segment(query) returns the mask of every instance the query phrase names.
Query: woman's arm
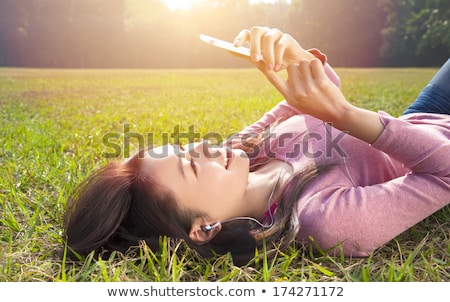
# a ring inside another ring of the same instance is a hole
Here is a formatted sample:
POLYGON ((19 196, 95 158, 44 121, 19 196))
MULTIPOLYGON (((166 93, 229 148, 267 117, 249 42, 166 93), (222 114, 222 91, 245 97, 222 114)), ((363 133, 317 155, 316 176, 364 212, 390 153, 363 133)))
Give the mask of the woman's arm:
MULTIPOLYGON (((377 113, 356 107, 347 102, 339 88, 339 79, 326 61, 326 57, 317 50, 305 50, 293 37, 278 30, 265 27, 254 27, 249 30, 242 30, 234 41, 235 46, 241 46, 245 43, 249 43, 251 47, 251 60, 286 99, 288 103, 299 111, 313 116, 327 122, 332 123, 334 127, 369 143, 374 142, 383 130, 383 125, 379 119, 377 113), (276 72, 287 67, 288 78, 285 82, 276 72)), ((273 121, 276 117, 275 110, 254 125, 260 128, 273 121)))
MULTIPOLYGON (((245 42, 251 45, 252 56, 250 59, 239 55, 236 56, 248 60, 264 72, 275 72, 293 64, 297 64, 303 60, 317 58, 322 64, 326 75, 329 79, 336 87, 340 87, 340 80, 338 76, 327 61, 327 56, 317 49, 304 50, 301 46, 293 37, 278 30, 265 27, 256 26, 248 30, 242 30, 236 38, 234 42, 235 46, 242 46, 245 42)), ((264 130, 268 126, 281 118, 285 119, 293 115, 302 113, 301 111, 287 103, 286 101, 282 101, 268 112, 267 112, 257 121, 243 130, 240 134, 247 133, 259 133, 264 130)))
POLYGON ((313 116, 325 122, 332 123, 334 127, 366 142, 372 143, 377 139, 384 129, 384 125, 380 120, 377 113, 354 106, 347 101, 339 88, 334 85, 328 77, 321 61, 317 59, 303 60, 298 64, 288 66, 288 79, 284 80, 275 72, 271 70, 262 69, 262 71, 270 81, 285 98, 289 104, 302 112, 313 116))
MULTIPOLYGON (((276 105, 276 106, 269 111, 264 114, 260 119, 242 131, 242 133, 259 133, 265 129, 269 125, 275 122, 280 118, 285 119, 293 115, 298 114, 302 114, 302 112, 294 107, 284 100, 276 105)), ((314 49, 315 50, 311 50, 315 57, 319 59, 323 64, 326 75, 333 84, 338 88, 340 84, 340 80, 339 78, 331 67, 327 62, 326 56, 318 50, 314 49)))
MULTIPOLYGON (((308 243, 311 235, 325 249, 335 246, 340 241, 345 256, 366 256, 380 246, 450 203, 450 118, 442 115, 425 115, 420 118, 404 120, 392 117, 380 111, 379 116, 386 128, 372 146, 403 164, 410 172, 385 182, 366 186, 328 186, 318 194, 303 204, 299 210, 302 228, 298 236, 299 241, 308 243)), ((355 163, 364 163, 364 154, 357 158, 349 159, 355 163)), ((317 181, 330 181, 330 174, 317 181)))

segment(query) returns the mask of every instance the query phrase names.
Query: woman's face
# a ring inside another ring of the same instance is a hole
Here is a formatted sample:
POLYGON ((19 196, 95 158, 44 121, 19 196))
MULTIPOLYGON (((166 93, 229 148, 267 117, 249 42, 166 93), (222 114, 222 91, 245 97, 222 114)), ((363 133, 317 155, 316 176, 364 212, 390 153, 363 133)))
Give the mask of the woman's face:
POLYGON ((213 219, 222 220, 234 215, 235 210, 243 200, 249 176, 249 159, 243 151, 238 149, 233 150, 209 146, 207 142, 203 142, 184 146, 166 145, 148 150, 145 155, 142 167, 144 173, 150 173, 161 184, 173 192, 180 206, 189 209, 203 212, 213 219))

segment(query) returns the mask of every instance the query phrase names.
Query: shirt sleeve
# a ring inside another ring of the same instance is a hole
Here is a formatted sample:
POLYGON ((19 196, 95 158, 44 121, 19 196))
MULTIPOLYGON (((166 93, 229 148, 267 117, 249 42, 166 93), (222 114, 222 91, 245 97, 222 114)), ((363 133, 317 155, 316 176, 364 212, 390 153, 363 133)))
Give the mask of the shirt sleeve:
POLYGON ((307 50, 311 53, 317 58, 320 59, 325 68, 325 72, 329 78, 336 86, 340 87, 340 79, 339 77, 333 69, 328 62, 327 57, 327 56, 318 49, 314 48, 307 50))
MULTIPOLYGON (((410 171, 406 174, 382 183, 361 187, 330 187, 320 192, 300 210, 300 220, 304 228, 300 237, 304 242, 311 235, 324 248, 334 248, 339 242, 346 256, 367 256, 374 250, 432 214, 450 203, 450 118, 440 115, 431 115, 427 118, 409 121, 394 118, 380 111, 379 116, 385 127, 384 131, 372 146, 400 162, 410 171)), ((334 251, 339 252, 339 248, 334 251)))

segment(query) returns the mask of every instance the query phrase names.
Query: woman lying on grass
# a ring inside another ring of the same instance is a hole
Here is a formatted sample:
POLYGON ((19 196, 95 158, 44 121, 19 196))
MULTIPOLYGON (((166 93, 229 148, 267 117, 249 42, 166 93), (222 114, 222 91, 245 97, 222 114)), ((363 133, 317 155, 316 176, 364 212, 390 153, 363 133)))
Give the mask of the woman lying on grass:
POLYGON ((268 250, 284 249, 295 240, 305 246, 311 245, 311 238, 322 248, 332 254, 341 252, 346 256, 363 257, 438 210, 450 203, 450 59, 399 119, 382 112, 373 112, 350 105, 339 89, 339 79, 319 50, 305 51, 291 36, 274 29, 256 27, 240 32, 235 41, 237 46, 249 43, 252 55, 250 61, 257 66, 285 98, 264 116, 219 147, 212 147, 206 141, 185 146, 168 145, 142 150, 125 161, 109 163, 82 183, 69 201, 65 227, 69 255, 118 250, 124 252, 143 241, 154 249, 158 248, 161 234, 184 240, 205 258, 230 252, 236 265, 246 264, 265 243, 268 250), (281 79, 277 72, 287 68, 288 80, 281 79))

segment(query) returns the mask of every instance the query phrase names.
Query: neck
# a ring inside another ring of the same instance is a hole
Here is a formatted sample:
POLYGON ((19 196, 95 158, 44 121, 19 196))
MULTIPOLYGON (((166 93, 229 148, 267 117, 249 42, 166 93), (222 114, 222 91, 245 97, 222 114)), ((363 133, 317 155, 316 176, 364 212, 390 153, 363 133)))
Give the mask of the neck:
POLYGON ((255 171, 250 173, 245 198, 243 204, 244 208, 243 210, 247 211, 244 215, 260 219, 281 192, 284 186, 292 174, 292 168, 290 165, 278 160, 272 160, 255 171))

